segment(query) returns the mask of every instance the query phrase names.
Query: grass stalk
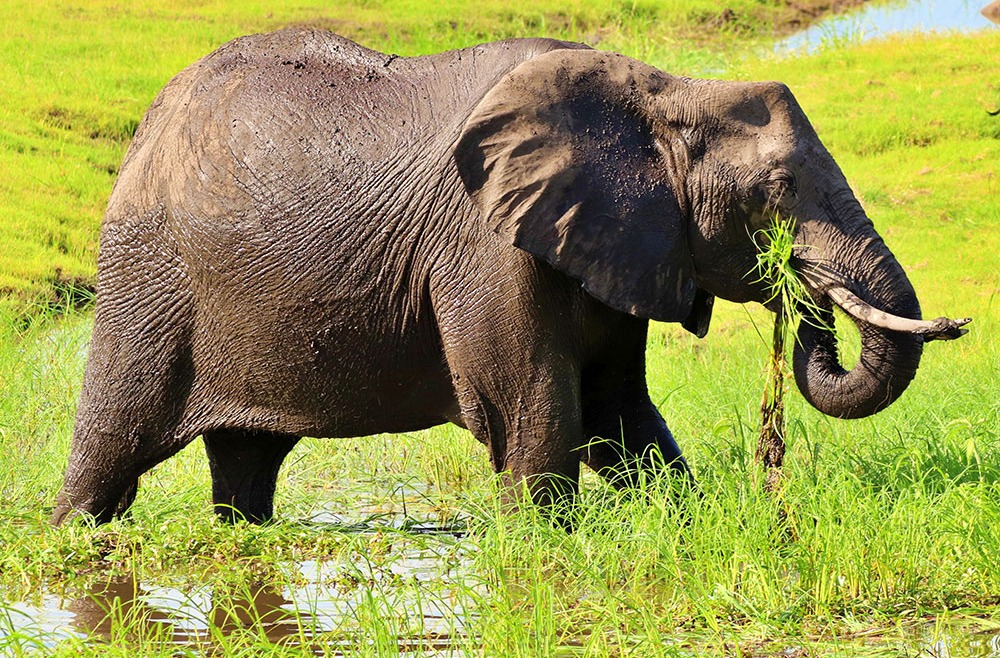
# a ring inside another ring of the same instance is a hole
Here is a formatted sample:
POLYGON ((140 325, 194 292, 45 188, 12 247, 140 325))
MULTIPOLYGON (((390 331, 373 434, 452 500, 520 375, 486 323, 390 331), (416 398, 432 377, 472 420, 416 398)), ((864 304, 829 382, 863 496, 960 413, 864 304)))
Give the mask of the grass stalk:
POLYGON ((771 302, 776 305, 770 354, 767 367, 767 377, 761 404, 761 423, 754 460, 765 469, 765 491, 774 492, 779 488, 786 446, 784 391, 787 372, 785 341, 793 316, 798 315, 798 320, 803 321, 802 310, 814 304, 791 262, 794 249, 794 219, 775 214, 770 226, 757 234, 754 241, 758 244, 758 271, 762 280, 767 282, 771 290, 771 302))
POLYGON ((783 300, 775 313, 771 352, 768 362, 767 380, 761 406, 761 426, 754 460, 766 470, 765 489, 774 492, 780 485, 781 473, 785 452, 785 418, 784 395, 786 373, 785 344, 787 317, 783 300))

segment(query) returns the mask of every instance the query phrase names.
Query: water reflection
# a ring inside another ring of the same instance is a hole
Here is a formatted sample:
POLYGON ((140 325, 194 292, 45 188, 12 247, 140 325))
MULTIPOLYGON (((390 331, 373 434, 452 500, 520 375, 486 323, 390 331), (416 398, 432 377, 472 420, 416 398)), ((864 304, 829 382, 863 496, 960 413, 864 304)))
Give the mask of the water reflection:
POLYGON ((11 646, 27 649, 39 649, 52 647, 64 640, 87 636, 74 629, 73 625, 75 614, 64 607, 64 601, 59 597, 46 593, 37 605, 20 602, 0 607, 0 650, 11 646))
POLYGON ((55 608, 56 597, 47 597, 41 609, 24 612, 59 620, 63 634, 107 640, 136 641, 142 639, 188 646, 199 646, 209 642, 213 628, 227 635, 240 630, 255 628, 263 630, 270 641, 277 642, 301 636, 300 627, 312 627, 308 613, 288 608, 293 603, 278 591, 265 584, 258 584, 241 591, 216 594, 207 586, 195 586, 187 590, 157 586, 143 587, 130 575, 101 579, 89 585, 83 595, 68 601, 64 610, 55 608))
POLYGON ((996 629, 985 631, 976 628, 973 622, 967 620, 943 624, 931 624, 919 629, 917 635, 907 643, 919 658, 1000 658, 1000 632, 996 629))
POLYGON ((909 0, 905 2, 876 3, 866 6, 859 11, 827 18, 807 29, 775 44, 775 52, 815 52, 827 44, 865 41, 895 33, 943 31, 969 31, 997 27, 979 12, 987 0, 909 0))
MULTIPOLYGON (((41 651, 69 638, 84 638, 92 647, 106 641, 117 646, 173 645, 198 651, 218 650, 218 633, 230 638, 248 632, 257 647, 262 638, 273 644, 297 647, 317 655, 349 655, 360 646, 379 646, 379 655, 398 652, 400 656, 461 656, 478 652, 470 623, 476 619, 475 612, 464 607, 473 598, 465 588, 471 565, 461 554, 448 557, 428 549, 382 566, 360 557, 348 563, 311 561, 297 563, 301 584, 280 588, 263 582, 235 590, 194 585, 187 589, 138 583, 130 575, 98 579, 81 594, 68 600, 46 594, 37 606, 19 604, 0 610, 0 622, 7 616, 7 625, 0 624, 0 656, 11 647, 41 651), (27 642, 11 643, 11 637, 20 634, 27 642)), ((1000 658, 1000 629, 994 621, 967 618, 950 621, 929 621, 878 636, 837 643, 838 651, 853 646, 859 655, 888 650, 922 658, 1000 658)))
POLYGON ((448 655, 462 655, 461 648, 468 639, 467 621, 475 615, 465 607, 471 593, 469 559, 454 546, 412 546, 401 532, 394 552, 377 556, 355 551, 347 561, 305 561, 295 564, 294 587, 260 583, 230 588, 223 584, 169 586, 139 583, 130 575, 99 578, 74 597, 65 599, 47 594, 35 606, 23 603, 0 609, 0 655, 6 649, 50 648, 68 639, 79 638, 90 644, 103 642, 139 646, 174 644, 185 648, 207 649, 218 643, 219 635, 234 639, 247 632, 249 641, 299 646, 318 655, 341 654, 361 645, 389 646, 403 654, 426 656, 446 651, 448 655))

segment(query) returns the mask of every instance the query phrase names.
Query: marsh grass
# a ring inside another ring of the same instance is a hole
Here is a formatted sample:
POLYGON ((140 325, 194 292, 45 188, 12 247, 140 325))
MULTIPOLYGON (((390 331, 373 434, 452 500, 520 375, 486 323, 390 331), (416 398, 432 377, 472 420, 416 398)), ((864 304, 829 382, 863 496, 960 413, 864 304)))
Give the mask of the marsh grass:
MULTIPOLYGON (((665 408, 699 478, 700 492, 684 489, 671 476, 649 476, 634 490, 616 492, 588 471, 572 534, 554 527, 532 507, 504 514, 485 453, 467 434, 453 428, 359 440, 308 440, 296 449, 282 471, 277 509, 281 522, 262 527, 219 524, 212 519, 206 461, 198 441, 145 477, 131 519, 95 529, 84 523, 53 530, 46 520, 61 474, 89 318, 62 319, 51 330, 18 334, 0 359, 4 399, 31 400, 31 408, 4 412, 4 511, 0 531, 0 599, 46 611, 60 599, 79 621, 1 630, 3 651, 16 656, 46 642, 52 655, 300 655, 311 650, 379 656, 430 648, 448 655, 689 655, 707 652, 763 655, 798 646, 838 653, 831 641, 868 637, 874 628, 893 637, 878 644, 852 643, 853 655, 896 655, 911 646, 892 627, 925 624, 943 610, 953 619, 996 624, 1000 580, 1000 445, 996 405, 985 405, 990 363, 961 395, 919 387, 911 404, 895 405, 877 418, 852 425, 822 417, 790 397, 782 494, 779 500, 760 489, 754 457, 761 373, 751 359, 717 361, 705 354, 680 393, 666 396, 692 355, 667 332, 671 350, 651 350, 651 392, 666 397, 665 408), (422 533, 397 522, 403 511, 415 520, 461 517, 465 527, 458 533, 422 533), (100 598, 108 581, 133 578, 140 602, 100 598), (102 606, 106 619, 77 626, 84 610, 102 606), (56 448, 32 452, 36 431, 56 448), (261 603, 263 590, 288 602, 282 605, 261 603), (683 397, 687 409, 669 411, 683 397)), ((727 350, 761 352, 755 338, 744 333, 727 336, 727 350)), ((926 366, 932 379, 951 369, 951 363, 931 360, 926 366)))
POLYGON ((757 231, 752 237, 757 247, 757 269, 758 281, 764 281, 768 283, 771 293, 768 303, 775 301, 779 302, 781 307, 789 309, 789 313, 798 313, 802 307, 811 304, 811 298, 792 264, 793 253, 796 246, 794 239, 795 219, 775 213, 768 226, 757 231))

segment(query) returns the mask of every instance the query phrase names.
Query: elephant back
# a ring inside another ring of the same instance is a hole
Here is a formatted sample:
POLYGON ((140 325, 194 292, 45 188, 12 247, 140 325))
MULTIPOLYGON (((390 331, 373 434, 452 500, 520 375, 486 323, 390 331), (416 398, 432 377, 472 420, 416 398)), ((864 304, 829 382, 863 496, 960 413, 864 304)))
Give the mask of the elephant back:
MULTIPOLYGON (((296 216, 302 216, 298 190, 310 189, 308 201, 328 208, 358 197, 358 180, 371 184, 392 179, 418 166, 431 167, 447 162, 465 120, 482 97, 506 74, 526 60, 555 49, 586 46, 545 39, 518 39, 491 43, 435 55, 407 58, 368 49, 346 38, 321 30, 291 28, 271 33, 251 35, 231 41, 182 71, 162 90, 146 114, 129 149, 116 186, 129 191, 121 197, 133 206, 142 195, 150 207, 167 205, 174 214, 197 217, 283 216, 293 204, 296 216)), ((129 213, 113 196, 106 222, 129 213)))

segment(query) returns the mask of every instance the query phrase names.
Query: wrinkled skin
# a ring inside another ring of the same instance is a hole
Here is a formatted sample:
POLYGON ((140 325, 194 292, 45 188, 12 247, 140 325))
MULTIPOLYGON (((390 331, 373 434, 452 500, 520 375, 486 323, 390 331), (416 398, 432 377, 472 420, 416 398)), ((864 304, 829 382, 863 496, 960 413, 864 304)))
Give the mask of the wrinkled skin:
MULTIPOLYGON (((141 474, 202 435, 210 460, 215 508, 224 517, 262 521, 271 517, 276 475, 281 462, 301 436, 343 437, 416 430, 451 421, 469 429, 487 448, 494 468, 541 504, 575 493, 581 460, 623 487, 645 470, 668 467, 689 478, 679 447, 647 394, 644 359, 648 319, 679 323, 701 336, 707 331, 714 295, 737 302, 769 300, 768 282, 757 280, 753 233, 777 213, 797 217, 797 261, 810 292, 827 309, 826 288, 842 285, 872 305, 907 318, 921 317, 914 291, 786 86, 776 83, 739 83, 675 78, 629 58, 550 40, 514 40, 420 58, 388 57, 322 31, 290 30, 233 41, 180 73, 153 102, 127 153, 103 223, 95 325, 67 471, 53 521, 84 511, 104 522, 128 510, 141 474)), ((847 418, 874 413, 898 397, 916 372, 922 338, 865 326, 861 363, 848 374, 840 368, 832 335, 804 324, 794 372, 807 399, 826 413, 847 418)))

